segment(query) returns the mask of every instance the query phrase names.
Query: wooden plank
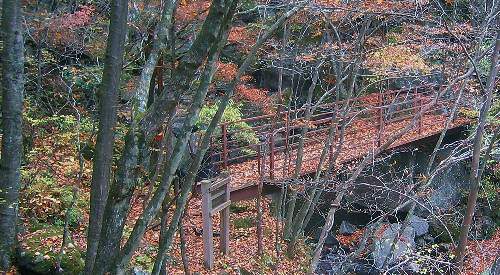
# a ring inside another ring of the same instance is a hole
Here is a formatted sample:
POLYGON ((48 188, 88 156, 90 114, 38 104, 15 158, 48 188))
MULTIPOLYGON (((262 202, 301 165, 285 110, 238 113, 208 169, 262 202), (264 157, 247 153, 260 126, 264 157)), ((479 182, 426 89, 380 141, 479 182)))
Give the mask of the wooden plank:
POLYGON ((224 189, 216 193, 211 193, 211 195, 212 201, 213 201, 226 193, 225 187, 224 189))
POLYGON ((211 185, 210 190, 211 191, 215 190, 221 187, 226 184, 229 184, 229 177, 227 177, 223 179, 218 181, 211 185))
POLYGON ((230 205, 231 201, 227 201, 217 206, 210 211, 210 214, 213 215, 226 208, 230 205))

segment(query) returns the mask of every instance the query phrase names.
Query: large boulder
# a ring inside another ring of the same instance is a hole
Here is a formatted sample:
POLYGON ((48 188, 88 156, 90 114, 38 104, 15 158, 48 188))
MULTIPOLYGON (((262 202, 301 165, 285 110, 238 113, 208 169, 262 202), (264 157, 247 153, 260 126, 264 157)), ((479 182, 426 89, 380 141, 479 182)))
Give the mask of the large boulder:
POLYGON ((423 207, 417 205, 416 214, 422 217, 426 217, 430 214, 429 209, 433 209, 435 211, 441 211, 445 212, 451 210, 459 204, 463 195, 462 191, 468 188, 469 183, 467 166, 463 161, 450 166, 449 168, 439 173, 439 176, 434 177, 431 185, 432 189, 432 192, 428 200, 422 201, 423 207))
POLYGON ((414 215, 413 214, 410 218, 410 226, 414 229, 416 237, 419 237, 424 235, 428 233, 429 231, 429 224, 426 219, 424 219, 414 215))
POLYGON ((344 220, 345 221, 342 221, 339 229, 339 233, 345 235, 350 235, 354 233, 357 229, 356 226, 355 226, 344 220))
POLYGON ((338 246, 340 244, 339 242, 334 235, 330 232, 327 236, 325 240, 325 246, 330 247, 338 246))
MULTIPOLYGON (((381 268, 388 257, 391 251, 393 241, 400 231, 401 225, 396 223, 397 224, 388 224, 382 225, 379 229, 375 231, 375 235, 374 248, 372 255, 374 263, 377 268, 381 268)), ((397 240, 392 256, 388 260, 388 265, 395 263, 398 259, 407 254, 412 252, 415 247, 415 243, 414 241, 415 235, 415 231, 412 226, 407 226, 397 240)))

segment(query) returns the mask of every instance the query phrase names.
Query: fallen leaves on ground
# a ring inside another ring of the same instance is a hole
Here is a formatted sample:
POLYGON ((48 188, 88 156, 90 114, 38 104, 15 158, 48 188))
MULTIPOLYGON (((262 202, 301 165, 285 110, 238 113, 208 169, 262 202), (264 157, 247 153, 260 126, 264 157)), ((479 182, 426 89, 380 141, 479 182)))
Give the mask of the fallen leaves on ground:
POLYGON ((491 267, 500 253, 500 229, 497 229, 494 235, 490 239, 478 241, 469 241, 469 244, 466 249, 467 253, 464 263, 464 275, 473 275, 480 274, 486 270, 487 268, 491 267))

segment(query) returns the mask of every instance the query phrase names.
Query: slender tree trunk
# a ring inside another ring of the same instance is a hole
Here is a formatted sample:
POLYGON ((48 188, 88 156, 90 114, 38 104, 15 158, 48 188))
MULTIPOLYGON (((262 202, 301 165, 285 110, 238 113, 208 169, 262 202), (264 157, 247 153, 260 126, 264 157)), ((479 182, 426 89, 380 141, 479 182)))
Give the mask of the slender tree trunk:
MULTIPOLYGON (((217 36, 220 26, 220 15, 222 7, 220 1, 214 1, 211 6, 209 13, 203 27, 189 51, 180 62, 179 67, 175 72, 174 79, 178 80, 174 93, 163 93, 151 106, 140 121, 140 131, 149 139, 164 119, 166 114, 175 107, 180 96, 194 73, 209 55, 210 48, 217 42, 221 41, 217 36)), ((194 102, 194 107, 188 115, 175 145, 172 153, 165 165, 161 182, 150 201, 137 221, 129 238, 116 258, 112 260, 111 274, 122 274, 125 267, 129 262, 141 239, 147 227, 158 211, 165 196, 170 188, 170 184, 177 169, 186 146, 188 136, 197 118, 195 109, 200 108, 203 102, 194 102)), ((200 151, 190 168, 189 176, 181 186, 181 193, 177 199, 177 206, 179 211, 185 208, 188 195, 195 178, 203 156, 207 149, 210 141, 210 137, 221 118, 225 108, 228 104, 231 96, 242 75, 246 72, 259 48, 283 22, 302 8, 306 4, 302 4, 287 12, 274 24, 268 30, 257 42, 241 66, 239 71, 220 105, 218 110, 204 136, 200 151)), ((177 212, 177 207, 164 241, 158 255, 164 255, 170 246, 177 228, 182 212, 177 212)), ((156 265, 156 273, 164 259, 160 259, 156 265)), ((201 100, 195 97, 195 101, 201 100)))
POLYGON ((139 152, 137 139, 133 128, 128 134, 125 141, 124 153, 119 163, 118 170, 115 177, 115 180, 110 190, 103 218, 102 227, 98 249, 94 267, 93 274, 102 274, 107 271, 112 263, 109 259, 114 259, 119 251, 120 241, 122 237, 127 214, 130 206, 132 196, 137 178, 136 167, 139 152))
POLYGON ((332 143, 335 136, 337 132, 338 121, 336 117, 333 117, 331 123, 328 134, 326 142, 321 154, 319 163, 316 171, 314 187, 313 185, 304 197, 305 201, 294 218, 292 232, 291 234, 289 247, 291 247, 293 253, 293 248, 297 240, 302 234, 303 228, 308 224, 304 224, 307 214, 310 209, 315 207, 314 201, 317 193, 321 192, 321 188, 317 185, 320 185, 319 181, 323 164, 329 151, 332 147, 332 143))
POLYGON ((161 52, 168 43, 166 42, 172 38, 168 37, 169 31, 173 21, 173 14, 178 2, 177 0, 167 0, 162 11, 162 16, 154 31, 152 46, 147 57, 136 87, 136 94, 134 107, 136 112, 141 115, 145 111, 149 101, 152 105, 153 99, 150 94, 148 99, 148 92, 151 85, 151 81, 155 71, 159 73, 157 65, 159 65, 159 60, 161 56, 161 52))
POLYGON ((183 266, 184 272, 185 275, 189 275, 191 274, 189 266, 189 258, 187 254, 186 243, 185 229, 183 224, 182 221, 185 217, 186 215, 186 209, 184 209, 184 213, 178 226, 179 228, 180 247, 183 266))
POLYGON ((90 197, 90 210, 89 225, 87 239, 87 249, 85 263, 85 274, 92 274, 100 236, 102 221, 108 193, 112 162, 114 139, 114 129, 116 125, 117 103, 123 59, 125 41, 127 30, 128 0, 112 0, 111 13, 104 69, 102 80, 99 90, 99 128, 97 136, 96 147, 94 158, 90 197))
POLYGON ((20 0, 4 0, 2 4, 2 36, 3 40, 2 89, 2 124, 3 130, 0 167, 0 270, 9 271, 15 250, 18 214, 18 208, 20 180, 20 169, 22 157, 22 119, 24 84, 24 51, 21 6, 20 0))
MULTIPOLYGON (((298 179, 300 175, 303 161, 303 153, 306 136, 308 132, 309 123, 313 112, 312 102, 314 91, 316 87, 319 77, 319 69, 322 63, 320 60, 316 64, 312 82, 308 90, 306 112, 304 120, 305 125, 302 127, 301 134, 296 155, 296 159, 294 175, 293 179, 298 179)), ((286 216, 284 234, 285 239, 289 239, 291 237, 293 229, 295 207, 297 199, 297 191, 291 186, 290 190, 290 195, 286 212, 286 216)), ((288 247, 288 253, 290 256, 293 252, 293 245, 288 247)))
MULTIPOLYGON (((283 29, 282 49, 280 55, 280 66, 278 78, 278 104, 277 113, 273 121, 273 125, 272 129, 275 130, 277 120, 281 118, 281 113, 284 108, 283 97, 283 73, 285 53, 288 45, 288 28, 287 24, 284 24, 283 29)), ((284 185, 285 184, 281 183, 280 191, 276 205, 275 212, 275 247, 277 262, 279 266, 280 256, 280 229, 282 221, 282 203, 284 191, 284 185)), ((288 152, 288 148, 289 140, 285 140, 286 145, 285 152, 288 152)), ((289 131, 288 126, 288 118, 287 116, 286 127, 286 131, 289 131)), ((286 166, 284 163, 283 168, 283 175, 285 172, 286 166)), ((289 132, 285 135, 288 137, 289 132)))
MULTIPOLYGON (((168 219, 170 206, 173 205, 177 198, 180 193, 180 183, 179 185, 180 179, 176 177, 173 181, 173 186, 174 196, 170 197, 166 196, 162 204, 160 223, 160 230, 159 241, 163 240, 167 231, 169 226, 168 219)), ((166 259, 161 265, 159 274, 167 274, 167 268, 168 262, 166 259)))
POLYGON ((481 108, 473 146, 473 151, 470 175, 470 189, 468 197, 466 212, 464 218, 460 231, 459 242, 456 252, 457 257, 456 260, 458 272, 462 269, 470 226, 472 222, 479 190, 481 177, 480 168, 480 161, 482 144, 488 112, 491 106, 494 91, 496 84, 496 80, 499 68, 500 40, 500 31, 497 31, 496 43, 492 54, 490 72, 486 87, 483 104, 481 108))

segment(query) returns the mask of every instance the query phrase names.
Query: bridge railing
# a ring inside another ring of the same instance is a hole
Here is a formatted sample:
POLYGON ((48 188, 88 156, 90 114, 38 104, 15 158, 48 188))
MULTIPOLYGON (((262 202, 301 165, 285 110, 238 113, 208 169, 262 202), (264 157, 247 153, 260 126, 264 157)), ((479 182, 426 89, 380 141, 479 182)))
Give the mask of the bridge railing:
MULTIPOLYGON (((310 120, 305 120, 306 107, 281 112, 275 115, 265 115, 247 118, 240 121, 230 122, 220 124, 218 134, 213 137, 211 148, 212 156, 212 162, 222 170, 228 169, 232 165, 255 159, 259 162, 265 158, 267 176, 271 179, 286 177, 295 170, 295 154, 301 138, 301 129, 307 125, 308 131, 304 138, 305 147, 315 144, 319 147, 324 146, 329 129, 333 125, 339 133, 342 124, 346 123, 344 137, 359 137, 358 141, 354 143, 347 143, 342 150, 356 150, 356 147, 365 146, 376 147, 382 143, 387 133, 406 126, 413 117, 427 104, 432 100, 441 87, 437 85, 426 85, 408 89, 404 89, 371 94, 364 96, 336 102, 312 106, 312 114, 310 120), (245 142, 237 137, 242 135, 253 136, 245 142), (246 128, 234 126, 245 122, 246 128), (266 144, 264 153, 261 149, 262 144, 266 144)), ((425 115, 441 113, 451 105, 450 100, 442 97, 425 115)), ((309 152, 304 155, 303 163, 316 163, 319 156, 309 152)), ((421 134, 425 117, 416 123, 415 131, 421 134)), ((303 165, 302 170, 308 171, 307 165, 303 165)), ((333 155, 333 148, 328 154, 333 155)))

